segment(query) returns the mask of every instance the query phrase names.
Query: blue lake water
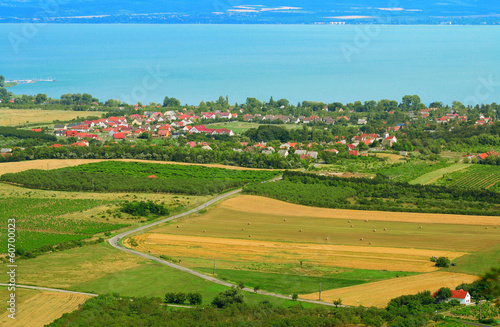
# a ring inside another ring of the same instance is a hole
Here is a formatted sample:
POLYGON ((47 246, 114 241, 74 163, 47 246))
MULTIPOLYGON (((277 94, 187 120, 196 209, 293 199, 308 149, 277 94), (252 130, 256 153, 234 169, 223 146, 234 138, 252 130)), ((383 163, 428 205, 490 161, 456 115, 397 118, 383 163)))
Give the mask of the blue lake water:
POLYGON ((18 86, 8 89, 17 94, 45 93, 55 98, 66 93, 89 93, 103 100, 111 98, 124 100, 128 102, 161 102, 165 96, 176 97, 183 103, 196 104, 203 100, 216 100, 219 95, 228 96, 231 103, 245 101, 246 97, 255 97, 262 100, 286 98, 293 103, 304 100, 351 102, 358 100, 400 99, 407 94, 417 94, 428 104, 433 101, 479 103, 500 102, 500 28, 493 26, 379 26, 251 25, 40 25, 0 24, 0 73, 8 79, 41 78, 54 77, 58 82, 42 82, 18 86))

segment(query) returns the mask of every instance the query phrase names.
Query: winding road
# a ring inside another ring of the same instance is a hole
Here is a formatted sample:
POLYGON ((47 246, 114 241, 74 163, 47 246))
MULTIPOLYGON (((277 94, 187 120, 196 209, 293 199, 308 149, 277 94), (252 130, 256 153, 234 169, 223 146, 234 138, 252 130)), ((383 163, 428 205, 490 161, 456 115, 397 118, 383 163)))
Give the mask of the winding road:
MULTIPOLYGON (((125 247, 120 244, 121 240, 130 235, 147 229, 157 225, 183 217, 197 212, 221 200, 239 193, 243 190, 241 189, 237 189, 221 195, 211 200, 210 200, 199 206, 186 212, 163 219, 125 232, 108 239, 108 242, 115 248, 128 253, 142 257, 190 274, 217 284, 229 287, 233 287, 235 285, 179 265, 174 264, 151 255, 133 250, 125 247)), ((290 300, 291 298, 288 296, 269 292, 259 291, 259 294, 290 300)), ((302 299, 299 298, 298 301, 329 306, 334 306, 334 304, 319 301, 302 299)), ((243 291, 254 292, 254 290, 250 288, 243 288, 243 291)), ((281 179, 281 177, 271 180, 274 181, 281 179)))

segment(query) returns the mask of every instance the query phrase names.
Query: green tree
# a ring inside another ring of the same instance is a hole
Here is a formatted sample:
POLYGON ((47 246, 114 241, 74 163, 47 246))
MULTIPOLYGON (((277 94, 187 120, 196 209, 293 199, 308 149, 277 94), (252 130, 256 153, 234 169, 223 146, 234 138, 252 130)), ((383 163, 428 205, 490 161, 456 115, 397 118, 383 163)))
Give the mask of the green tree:
POLYGON ((452 296, 452 292, 451 291, 449 288, 444 287, 444 288, 439 289, 435 294, 436 301, 441 302, 452 296))
POLYGON ((167 95, 164 99, 163 103, 163 107, 179 107, 181 104, 179 100, 175 98, 169 98, 167 95))
POLYGON ((35 99, 35 103, 40 104, 46 101, 47 99, 47 95, 43 94, 37 94, 37 95, 35 99))
POLYGON ((2 75, 0 75, 0 87, 4 87, 5 85, 5 77, 2 75))
POLYGON ((234 287, 234 288, 229 289, 221 292, 213 299, 211 303, 212 305, 217 307, 218 308, 223 308, 229 305, 237 303, 243 303, 245 302, 245 298, 243 292, 239 289, 234 287))
POLYGON ((202 296, 201 294, 197 292, 198 293, 189 293, 187 294, 187 298, 188 302, 192 305, 200 305, 202 302, 202 296))
POLYGON ((448 268, 450 266, 450 262, 449 258, 445 257, 439 257, 436 261, 435 266, 438 267, 448 268))
POLYGON ((292 299, 293 301, 297 301, 298 299, 298 294, 297 293, 293 293, 292 295, 292 299))
POLYGON ((337 307, 341 305, 342 304, 342 300, 340 298, 338 299, 333 301, 333 304, 337 307))

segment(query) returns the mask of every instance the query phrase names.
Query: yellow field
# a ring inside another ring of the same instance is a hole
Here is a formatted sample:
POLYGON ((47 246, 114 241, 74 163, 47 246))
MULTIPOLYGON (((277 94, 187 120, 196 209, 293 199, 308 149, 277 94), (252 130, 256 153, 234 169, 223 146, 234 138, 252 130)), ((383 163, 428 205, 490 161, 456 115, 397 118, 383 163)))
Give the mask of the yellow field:
POLYGON ((266 169, 248 168, 233 166, 229 166, 218 164, 205 164, 185 163, 179 162, 157 161, 133 159, 113 159, 109 160, 105 159, 46 159, 42 160, 37 160, 17 162, 0 163, 0 175, 7 173, 15 173, 31 169, 52 169, 56 169, 104 161, 113 161, 136 162, 167 164, 190 165, 194 165, 219 168, 223 168, 237 170, 273 170, 271 169, 266 169))
POLYGON ((7 311, 0 315, 0 326, 23 327, 42 327, 61 317, 65 313, 69 313, 79 308, 77 307, 91 297, 88 296, 75 294, 29 290, 17 288, 16 294, 25 294, 25 299, 17 302, 16 305, 17 311, 15 320, 8 317, 9 312, 7 311))
POLYGON ((0 109, 0 126, 13 126, 28 123, 50 123, 55 120, 66 121, 74 119, 78 117, 82 118, 82 119, 88 116, 101 116, 104 112, 95 111, 89 112, 68 111, 52 110, 43 110, 21 109, 0 109))
POLYGON ((362 220, 396 222, 402 222, 432 224, 448 224, 471 225, 494 226, 500 226, 500 217, 460 215, 431 214, 419 213, 393 212, 356 210, 334 209, 319 208, 293 204, 264 197, 248 195, 243 195, 226 201, 220 207, 251 213, 262 214, 271 214, 283 216, 330 218, 353 220, 362 220))
MULTIPOLYGON (((391 299, 399 296, 419 293, 417 292, 428 290, 432 292, 436 291, 441 287, 448 287, 453 289, 458 285, 462 283, 469 283, 478 279, 478 277, 464 274, 459 274, 443 272, 434 272, 424 274, 399 278, 381 281, 349 287, 325 291, 322 292, 321 299, 326 302, 332 302, 337 299, 342 299, 342 304, 358 306, 359 305, 381 307, 385 307, 391 299)), ((318 300, 318 293, 299 295, 299 298, 315 300, 318 300)))
POLYGON ((295 264, 301 260, 309 265, 329 268, 340 267, 364 269, 418 272, 427 272, 436 270, 429 258, 434 255, 439 256, 446 256, 453 259, 464 254, 460 252, 377 247, 318 244, 290 243, 218 238, 157 234, 145 234, 134 237, 138 245, 136 249, 143 252, 149 251, 158 255, 163 254, 183 258, 184 265, 190 265, 190 259, 197 258, 217 258, 221 260, 233 262, 255 262, 264 263, 295 264))

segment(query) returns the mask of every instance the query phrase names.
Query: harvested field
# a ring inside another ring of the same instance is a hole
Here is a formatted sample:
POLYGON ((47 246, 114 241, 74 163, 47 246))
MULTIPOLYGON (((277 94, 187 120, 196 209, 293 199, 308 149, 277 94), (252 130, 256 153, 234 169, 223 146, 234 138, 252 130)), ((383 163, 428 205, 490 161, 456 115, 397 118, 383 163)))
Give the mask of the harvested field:
POLYGON ((341 219, 362 220, 370 219, 368 220, 395 222, 403 222, 433 224, 483 225, 484 226, 500 226, 500 217, 461 215, 431 214, 419 213, 392 212, 376 211, 352 210, 319 208, 293 204, 264 197, 248 195, 242 195, 235 198, 230 199, 224 202, 221 207, 250 213, 267 214, 271 213, 282 216, 298 216, 341 219))
POLYGON ((100 117, 104 112, 95 111, 91 112, 67 111, 57 110, 53 110, 15 109, 0 109, 0 126, 11 126, 22 125, 28 122, 30 123, 52 123, 54 120, 67 121, 77 118, 77 117, 84 118, 91 115, 100 117))
POLYGON ((189 265, 189 258, 212 258, 216 257, 220 260, 245 263, 254 262, 267 263, 290 264, 296 263, 302 260, 309 265, 331 268, 340 267, 381 270, 417 272, 427 272, 436 270, 429 258, 434 255, 439 256, 446 256, 453 259, 464 254, 460 252, 410 249, 361 246, 353 246, 318 244, 312 244, 233 239, 159 234, 145 234, 134 237, 138 245, 136 249, 143 252, 149 251, 158 255, 162 254, 182 258, 185 265, 189 265))
POLYGON ((0 174, 11 173, 15 173, 31 169, 52 169, 56 169, 104 161, 114 161, 137 162, 168 164, 191 165, 196 165, 209 167, 230 169, 239 170, 267 170, 271 171, 274 169, 265 169, 249 168, 216 164, 199 164, 178 162, 158 161, 127 159, 111 159, 113 160, 99 159, 46 159, 42 160, 37 160, 17 162, 0 163, 0 174))
MULTIPOLYGON (((442 287, 448 287, 453 289, 458 285, 462 283, 469 283, 478 279, 478 277, 464 274, 459 274, 443 272, 433 272, 430 273, 381 281, 366 284, 326 291, 322 292, 321 297, 323 301, 331 303, 333 300, 342 299, 342 304, 358 306, 361 305, 368 307, 374 306, 377 307, 385 307, 389 301, 393 298, 404 295, 415 294, 421 291, 429 290, 433 293, 442 287)), ((312 293, 310 294, 300 295, 299 298, 309 299, 314 300, 318 300, 318 293, 312 293)))
MULTIPOLYGON (((5 326, 18 327, 16 326, 42 327, 61 317, 65 313, 69 313, 79 308, 77 307, 91 297, 88 296, 75 294, 69 294, 54 292, 47 292, 39 292, 33 296, 21 302, 17 303, 16 319, 14 320, 8 317, 8 312, 4 312, 0 317, 0 325, 5 326)), ((22 292, 25 290, 21 291, 17 288, 16 292, 22 292)))

